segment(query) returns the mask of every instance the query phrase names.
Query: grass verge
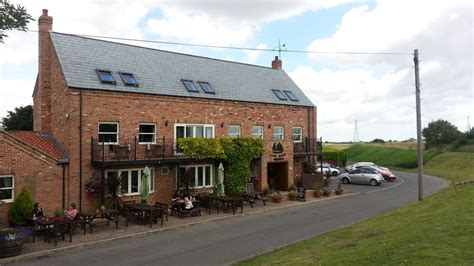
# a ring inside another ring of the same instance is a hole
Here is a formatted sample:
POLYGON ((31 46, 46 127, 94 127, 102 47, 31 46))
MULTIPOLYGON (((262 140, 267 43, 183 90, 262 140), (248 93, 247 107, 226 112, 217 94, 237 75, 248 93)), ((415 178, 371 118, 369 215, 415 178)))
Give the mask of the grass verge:
MULTIPOLYGON (((452 186, 420 202, 413 203, 366 221, 313 238, 239 263, 236 265, 312 265, 316 264, 327 265, 462 265, 474 265, 474 185, 467 185, 455 191, 452 186)), ((447 153, 436 157, 425 165, 426 172, 432 175, 448 178, 455 182, 473 180, 474 155, 466 153, 447 153), (453 167, 447 169, 446 163, 453 167)))
MULTIPOLYGON (((347 154, 348 160, 353 161, 366 161, 373 162, 377 164, 382 165, 386 167, 409 168, 417 168, 417 155, 416 150, 411 149, 407 149, 388 147, 380 147, 358 144, 360 145, 354 145, 345 150, 347 154)), ((442 152, 435 150, 424 150, 424 164, 442 152)))

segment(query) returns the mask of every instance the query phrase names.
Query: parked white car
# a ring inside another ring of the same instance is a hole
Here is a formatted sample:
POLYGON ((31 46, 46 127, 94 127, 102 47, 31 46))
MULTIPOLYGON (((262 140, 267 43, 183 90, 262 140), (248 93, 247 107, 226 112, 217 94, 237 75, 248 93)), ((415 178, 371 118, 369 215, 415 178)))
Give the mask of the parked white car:
MULTIPOLYGON (((323 163, 323 173, 325 174, 329 172, 332 176, 338 176, 340 174, 340 170, 332 167, 328 164, 323 163)), ((317 168, 316 167, 316 171, 320 173, 321 171, 321 166, 320 164, 316 164, 317 168)))
POLYGON ((380 185, 381 183, 385 181, 385 180, 381 174, 374 169, 362 167, 348 173, 344 173, 339 176, 339 180, 344 184, 354 183, 355 184, 368 184, 372 186, 380 185))

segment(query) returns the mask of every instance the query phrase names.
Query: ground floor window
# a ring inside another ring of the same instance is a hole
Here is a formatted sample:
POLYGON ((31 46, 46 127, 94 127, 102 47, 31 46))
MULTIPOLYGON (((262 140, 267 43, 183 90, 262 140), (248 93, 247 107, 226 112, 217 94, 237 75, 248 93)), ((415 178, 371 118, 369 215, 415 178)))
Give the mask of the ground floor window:
POLYGON ((211 187, 213 184, 213 165, 193 165, 191 166, 180 166, 177 172, 177 188, 185 188, 189 185, 189 188, 198 188, 211 187))
POLYGON ((14 176, 12 175, 0 175, 0 201, 10 202, 13 201, 14 197, 14 176))
MULTIPOLYGON (((130 169, 110 170, 106 172, 106 178, 112 175, 118 175, 121 179, 121 195, 127 195, 125 196, 134 195, 139 195, 140 188, 141 186, 143 173, 144 169, 130 169)), ((148 184, 150 189, 150 193, 154 192, 155 188, 155 172, 153 168, 149 168, 150 170, 150 179, 148 180, 148 184)))

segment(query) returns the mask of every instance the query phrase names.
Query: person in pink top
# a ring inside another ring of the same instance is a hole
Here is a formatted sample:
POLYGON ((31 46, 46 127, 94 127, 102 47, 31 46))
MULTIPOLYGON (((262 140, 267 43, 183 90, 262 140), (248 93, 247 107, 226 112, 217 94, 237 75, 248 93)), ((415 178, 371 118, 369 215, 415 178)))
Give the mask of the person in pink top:
POLYGON ((78 212, 76 208, 76 204, 75 203, 71 203, 71 209, 69 210, 65 210, 65 213, 66 217, 72 220, 74 220, 74 219, 76 216, 78 212))

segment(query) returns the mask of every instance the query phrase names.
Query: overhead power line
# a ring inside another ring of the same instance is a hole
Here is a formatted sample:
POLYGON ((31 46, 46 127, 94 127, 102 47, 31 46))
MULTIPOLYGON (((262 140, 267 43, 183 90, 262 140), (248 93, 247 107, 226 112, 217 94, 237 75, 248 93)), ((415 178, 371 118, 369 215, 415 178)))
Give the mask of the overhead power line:
MULTIPOLYGON (((160 44, 171 45, 190 46, 194 47, 211 48, 221 49, 244 50, 253 51, 272 52, 277 51, 282 52, 295 53, 318 54, 334 54, 357 55, 412 55, 412 53, 404 52, 368 52, 346 51, 320 51, 298 50, 287 50, 289 49, 281 50, 262 48, 243 47, 229 46, 214 45, 204 44, 198 44, 178 42, 164 41, 152 40, 117 37, 106 36, 96 35, 63 33, 77 36, 91 38, 97 38, 115 40, 129 41, 160 44)), ((37 32, 39 31, 33 30, 28 30, 28 32, 37 32)))

